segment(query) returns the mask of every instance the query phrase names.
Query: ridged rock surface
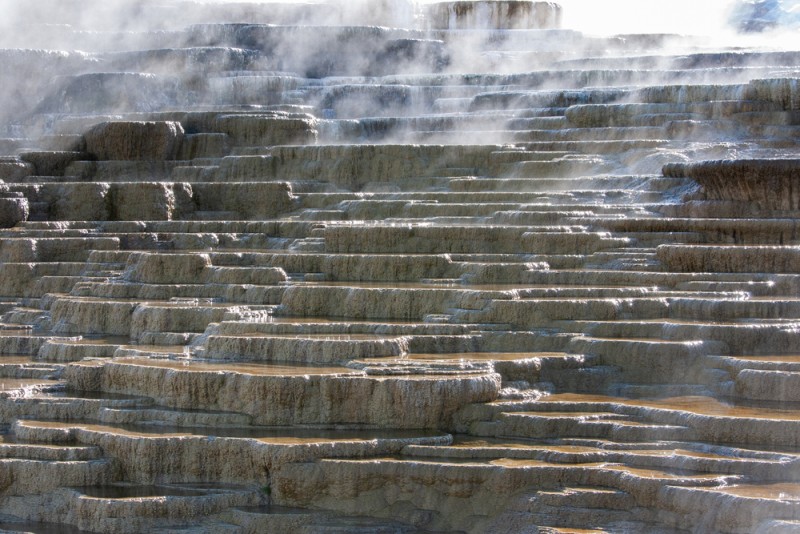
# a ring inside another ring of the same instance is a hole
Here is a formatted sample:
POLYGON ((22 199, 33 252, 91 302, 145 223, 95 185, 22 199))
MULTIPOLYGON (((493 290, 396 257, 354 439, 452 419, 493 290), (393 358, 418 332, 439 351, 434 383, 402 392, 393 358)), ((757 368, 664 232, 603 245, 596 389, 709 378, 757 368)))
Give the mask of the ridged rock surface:
POLYGON ((175 159, 184 137, 184 132, 180 123, 172 122, 109 122, 99 124, 88 131, 85 135, 86 151, 100 160, 166 160, 175 159))
POLYGON ((548 1, 199 3, 174 0, 42 0, 6 4, 0 22, 0 471, 0 531, 76 533, 520 533, 771 533, 800 531, 800 158, 800 51, 738 37, 733 47, 691 35, 643 34, 603 37, 560 28, 561 7, 548 1))

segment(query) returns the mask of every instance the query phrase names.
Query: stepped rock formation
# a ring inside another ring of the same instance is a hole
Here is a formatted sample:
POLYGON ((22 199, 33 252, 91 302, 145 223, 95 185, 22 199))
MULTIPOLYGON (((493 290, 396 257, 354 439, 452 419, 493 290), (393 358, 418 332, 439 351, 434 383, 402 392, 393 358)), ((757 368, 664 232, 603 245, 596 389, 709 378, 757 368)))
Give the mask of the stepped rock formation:
POLYGON ((561 8, 552 2, 377 2, 204 4, 178 0, 138 1, 38 0, 4 6, 17 31, 0 32, 0 349, 0 531, 232 533, 800 532, 800 51, 715 46, 700 38, 665 35, 591 36, 560 28, 561 8))

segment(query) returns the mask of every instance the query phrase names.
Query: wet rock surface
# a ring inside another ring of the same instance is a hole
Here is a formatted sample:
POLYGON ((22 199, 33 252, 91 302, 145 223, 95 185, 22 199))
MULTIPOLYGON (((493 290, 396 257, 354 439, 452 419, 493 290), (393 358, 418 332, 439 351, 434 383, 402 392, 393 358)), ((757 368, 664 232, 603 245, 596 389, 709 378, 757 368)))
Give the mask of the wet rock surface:
POLYGON ((21 222, 26 221, 29 215, 29 204, 27 199, 20 194, 8 194, 0 193, 0 227, 5 228, 10 228, 21 222))
POLYGON ((434 3, 427 7, 428 24, 431 28, 457 30, 470 29, 542 29, 560 26, 561 12, 561 6, 553 2, 507 1, 459 1, 457 2, 442 2, 434 3))
POLYGON ((183 128, 179 122, 110 122, 99 124, 90 129, 84 136, 85 140, 86 151, 99 160, 168 160, 175 159, 180 149, 184 136, 183 128))
POLYGON ((40 532, 660 532, 792 532, 800 525, 800 245, 798 51, 719 46, 688 36, 649 35, 602 38, 559 29, 560 7, 550 2, 444 2, 415 7, 411 2, 219 4, 169 1, 82 2, 30 2, 8 8, 8 20, 24 20, 26 31, 0 39, 0 222, 0 529, 40 532))
POLYGON ((765 210, 784 211, 795 211, 800 209, 800 193, 797 188, 800 183, 800 159, 766 159, 741 159, 725 161, 713 161, 687 165, 683 164, 669 165, 665 167, 664 172, 669 175, 683 175, 693 178, 702 186, 708 198, 714 200, 725 200, 752 204, 765 210))

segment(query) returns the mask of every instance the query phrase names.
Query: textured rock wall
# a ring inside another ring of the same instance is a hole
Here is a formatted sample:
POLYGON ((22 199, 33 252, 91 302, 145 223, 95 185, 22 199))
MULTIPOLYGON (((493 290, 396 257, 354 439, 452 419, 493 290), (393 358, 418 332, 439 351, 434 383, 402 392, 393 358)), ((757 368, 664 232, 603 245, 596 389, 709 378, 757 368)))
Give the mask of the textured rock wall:
POLYGON ((447 423, 464 403, 485 401, 495 399, 500 387, 500 377, 494 374, 457 377, 422 377, 412 380, 390 377, 365 378, 345 375, 321 375, 277 376, 197 370, 178 373, 170 369, 126 363, 122 360, 101 367, 74 364, 66 370, 66 379, 72 386, 85 391, 104 391, 125 394, 143 394, 153 397, 166 406, 182 409, 222 410, 247 414, 253 417, 254 424, 267 425, 326 424, 365 424, 388 428, 437 428, 447 423))
POLYGON ((180 123, 174 122, 109 122, 98 124, 84 134, 87 152, 100 160, 168 160, 175 159, 181 147, 184 137, 184 130, 180 123))
POLYGON ((552 2, 509 1, 503 0, 489 2, 485 1, 471 2, 464 1, 458 2, 440 2, 427 6, 428 23, 432 28, 457 30, 464 29, 543 29, 560 27, 561 19, 561 6, 552 2))
POLYGON ((800 210, 800 172, 796 159, 768 159, 752 160, 740 159, 731 161, 712 161, 688 165, 668 165, 663 169, 666 176, 688 176, 698 181, 703 187, 708 199, 715 200, 726 200, 754 204, 765 210, 800 210))
POLYGON ((10 228, 21 222, 27 221, 29 214, 29 204, 27 199, 20 194, 6 193, 0 192, 0 228, 10 228))
POLYGON ((205 4, 173 0, 43 0, 3 4, 0 49, 0 479, 0 516, 22 530, 118 532, 572 532, 770 532, 798 527, 800 426, 797 416, 800 337, 797 162, 799 54, 740 41, 733 47, 675 35, 588 36, 557 28, 561 8, 549 2, 374 2, 205 4))

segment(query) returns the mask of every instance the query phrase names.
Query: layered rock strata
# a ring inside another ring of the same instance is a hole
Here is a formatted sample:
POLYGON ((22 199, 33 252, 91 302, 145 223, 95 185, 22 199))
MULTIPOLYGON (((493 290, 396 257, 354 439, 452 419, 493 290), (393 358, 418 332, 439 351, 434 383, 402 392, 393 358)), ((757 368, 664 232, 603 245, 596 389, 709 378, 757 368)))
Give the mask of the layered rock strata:
POLYGON ((102 3, 60 1, 15 6, 28 31, 0 39, 0 281, 0 529, 37 532, 559 532, 791 532, 800 530, 800 234, 799 219, 800 50, 710 47, 703 39, 668 35, 595 37, 559 28, 560 7, 550 2, 448 2, 417 9, 405 2, 307 4, 199 4, 179 1, 102 3))

